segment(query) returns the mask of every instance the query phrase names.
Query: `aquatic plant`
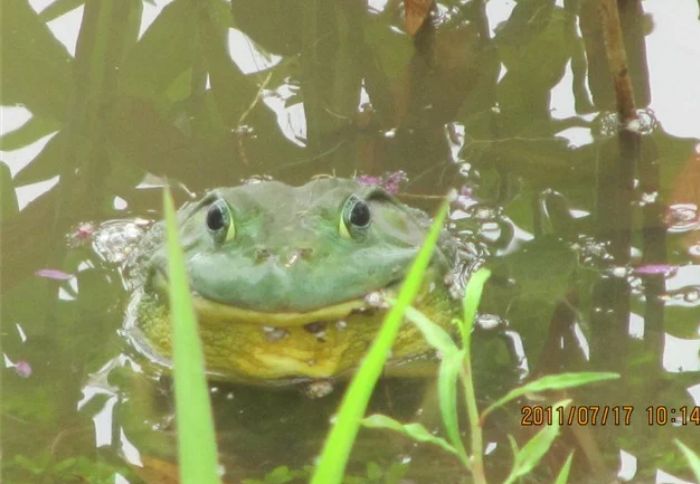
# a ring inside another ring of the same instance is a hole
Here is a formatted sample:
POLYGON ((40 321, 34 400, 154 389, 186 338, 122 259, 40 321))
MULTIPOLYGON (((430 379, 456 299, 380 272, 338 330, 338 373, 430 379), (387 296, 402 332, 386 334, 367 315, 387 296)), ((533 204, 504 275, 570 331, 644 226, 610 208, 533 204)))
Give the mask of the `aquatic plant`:
MULTIPOLYGON (((443 204, 396 300, 388 300, 393 305, 384 322, 373 345, 362 362, 345 395, 325 444, 312 479, 313 483, 341 483, 351 448, 361 424, 367 427, 391 429, 421 443, 430 443, 456 456, 477 483, 487 483, 483 462, 483 443, 482 428, 483 422, 490 412, 525 394, 568 388, 619 377, 618 373, 590 372, 549 375, 514 389, 479 414, 476 398, 471 363, 471 338, 474 322, 484 285, 490 276, 490 271, 485 268, 478 270, 468 281, 463 300, 463 319, 454 319, 461 341, 461 348, 456 344, 450 334, 410 305, 435 246, 447 210, 443 204), (419 423, 404 424, 384 415, 373 415, 361 419, 404 315, 410 321, 417 326, 429 344, 437 350, 441 357, 437 383, 440 412, 447 439, 436 436, 419 423), (458 379, 464 393, 464 407, 468 416, 471 453, 469 456, 461 439, 458 415, 458 379)), ((548 450, 559 433, 559 426, 556 422, 543 428, 520 449, 510 437, 514 453, 513 466, 505 482, 511 482, 531 472, 548 450)), ((556 482, 567 482, 572 457, 572 453, 562 467, 556 482)), ((568 404, 570 399, 554 404, 555 409, 568 404)))
POLYGON ((169 294, 173 342, 173 369, 175 390, 179 469, 181 482, 207 484, 220 482, 217 472, 217 452, 213 421, 206 379, 203 352, 197 329, 197 322, 191 298, 182 249, 180 244, 173 200, 169 190, 165 189, 163 193, 163 202, 167 234, 169 294))
POLYGON ((446 201, 440 208, 421 248, 410 268, 393 306, 386 316, 379 331, 346 391, 331 430, 326 440, 311 482, 315 484, 341 482, 351 449, 373 390, 387 359, 403 318, 404 313, 417 294, 422 282, 423 275, 428 266, 439 237, 447 211, 446 201))

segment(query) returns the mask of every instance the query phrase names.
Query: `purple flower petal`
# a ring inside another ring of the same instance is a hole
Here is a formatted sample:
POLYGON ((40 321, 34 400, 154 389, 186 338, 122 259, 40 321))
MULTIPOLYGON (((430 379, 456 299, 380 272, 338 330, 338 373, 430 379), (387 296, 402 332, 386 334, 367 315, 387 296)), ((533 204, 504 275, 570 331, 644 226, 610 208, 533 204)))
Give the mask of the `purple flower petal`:
POLYGON ((381 185, 382 179, 379 177, 372 176, 368 175, 360 175, 356 177, 356 180, 360 183, 364 185, 381 185))
POLYGON ((355 178, 360 183, 366 185, 375 185, 380 186, 386 190, 389 194, 396 195, 400 189, 400 184, 408 180, 407 174, 401 170, 398 171, 387 173, 381 177, 366 175, 360 175, 355 178))
POLYGON ((634 273, 641 275, 649 275, 666 274, 676 269, 676 266, 665 264, 647 264, 634 268, 634 273))
POLYGON ((32 373, 32 367, 27 361, 21 360, 15 363, 14 367, 15 371, 20 377, 25 378, 29 378, 32 373))
POLYGON ((95 231, 95 227, 92 223, 86 222, 88 223, 83 223, 78 226, 75 230, 73 234, 74 237, 80 239, 87 239, 93 235, 95 231))
POLYGON ((35 274, 40 277, 56 280, 62 280, 62 281, 71 279, 74 275, 55 269, 44 268, 46 269, 41 269, 36 271, 35 274))

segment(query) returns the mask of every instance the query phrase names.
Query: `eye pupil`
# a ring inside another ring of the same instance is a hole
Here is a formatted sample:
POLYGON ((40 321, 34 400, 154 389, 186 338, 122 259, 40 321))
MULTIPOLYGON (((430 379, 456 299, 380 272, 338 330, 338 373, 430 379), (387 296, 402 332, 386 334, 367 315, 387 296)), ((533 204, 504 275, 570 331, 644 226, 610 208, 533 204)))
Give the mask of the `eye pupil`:
POLYGON ((365 202, 361 201, 357 201, 352 208, 349 219, 352 224, 358 227, 365 227, 369 224, 370 220, 370 211, 368 206, 365 202))
POLYGON ((217 231, 224 227, 225 223, 225 216, 223 212, 222 207, 218 204, 213 204, 209 209, 207 213, 206 219, 206 223, 209 229, 213 231, 217 231))

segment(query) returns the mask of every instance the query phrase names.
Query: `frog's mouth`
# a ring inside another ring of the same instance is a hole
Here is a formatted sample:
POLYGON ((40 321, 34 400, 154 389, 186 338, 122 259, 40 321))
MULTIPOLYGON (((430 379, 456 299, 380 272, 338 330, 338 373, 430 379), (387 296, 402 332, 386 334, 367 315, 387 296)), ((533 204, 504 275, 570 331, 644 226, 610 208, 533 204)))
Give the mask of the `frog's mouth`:
MULTIPOLYGON (((206 298, 195 291, 192 291, 192 299, 194 308, 201 322, 221 322, 257 324, 261 326, 287 327, 302 326, 312 323, 327 321, 341 321, 355 313, 372 312, 385 307, 384 296, 395 297, 402 280, 398 280, 391 283, 386 287, 371 292, 365 296, 303 312, 266 312, 240 307, 206 298)), ((166 275, 159 271, 155 271, 151 280, 152 286, 163 294, 167 294, 168 281, 166 275)))

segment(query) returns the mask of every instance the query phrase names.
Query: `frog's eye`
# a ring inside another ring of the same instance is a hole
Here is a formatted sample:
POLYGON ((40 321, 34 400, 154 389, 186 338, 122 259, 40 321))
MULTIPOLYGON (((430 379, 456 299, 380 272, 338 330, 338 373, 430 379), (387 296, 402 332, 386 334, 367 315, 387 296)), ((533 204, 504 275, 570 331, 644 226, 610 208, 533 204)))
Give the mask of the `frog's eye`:
POLYGON ((222 243, 233 239, 236 232, 232 214, 228 205, 224 200, 220 199, 212 203, 207 210, 206 219, 206 225, 217 241, 222 243))
POLYGON ((355 195, 350 195, 343 205, 340 219, 339 230, 340 235, 346 238, 355 238, 363 236, 369 227, 371 220, 371 214, 370 209, 367 203, 355 195))

